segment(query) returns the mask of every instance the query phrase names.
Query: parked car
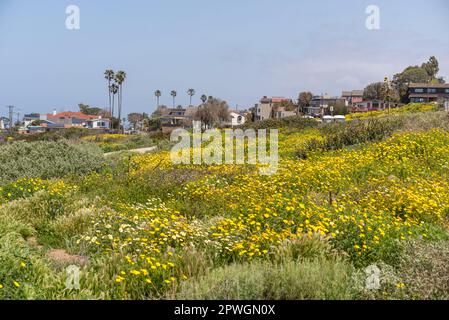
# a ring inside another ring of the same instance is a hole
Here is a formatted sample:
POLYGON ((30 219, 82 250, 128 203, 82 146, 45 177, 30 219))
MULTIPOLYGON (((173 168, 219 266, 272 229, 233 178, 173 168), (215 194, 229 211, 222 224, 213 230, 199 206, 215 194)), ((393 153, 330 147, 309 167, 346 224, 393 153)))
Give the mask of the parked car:
POLYGON ((345 116, 341 115, 332 116, 328 115, 322 117, 322 122, 325 123, 341 122, 345 122, 346 120, 345 116))

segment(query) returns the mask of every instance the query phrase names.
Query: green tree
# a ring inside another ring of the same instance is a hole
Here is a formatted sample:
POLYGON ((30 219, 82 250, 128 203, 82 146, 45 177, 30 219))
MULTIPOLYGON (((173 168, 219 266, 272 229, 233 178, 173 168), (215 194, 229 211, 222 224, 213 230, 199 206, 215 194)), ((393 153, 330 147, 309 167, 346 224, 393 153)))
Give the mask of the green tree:
POLYGON ((161 121, 159 118, 151 118, 144 120, 146 121, 145 126, 147 127, 149 131, 156 131, 160 130, 162 126, 161 121))
POLYGON ((421 67, 417 66, 412 66, 407 68, 401 73, 395 75, 393 79, 393 83, 399 95, 402 102, 407 103, 408 101, 408 88, 409 84, 414 83, 429 83, 430 79, 428 74, 426 70, 421 67))
POLYGON ((433 57, 430 57, 428 62, 424 63, 423 63, 421 67, 426 71, 431 81, 437 78, 437 75, 439 71, 439 63, 435 56, 431 56, 433 57))
POLYGON ((372 83, 367 86, 364 90, 363 97, 363 99, 368 100, 382 100, 383 83, 381 82, 375 82, 377 83, 372 83))
POLYGON ((298 103, 301 110, 303 110, 307 107, 310 106, 311 101, 313 98, 313 94, 310 92, 301 92, 299 95, 298 99, 298 103))
POLYGON ((396 74, 393 79, 393 84, 396 89, 401 101, 405 103, 409 102, 408 99, 408 88, 409 84, 414 83, 444 83, 444 79, 438 76, 439 68, 439 64, 437 59, 435 56, 431 56, 428 61, 424 63, 420 66, 410 66, 400 73, 396 74))
POLYGON ((379 100, 384 101, 395 102, 399 101, 399 97, 395 88, 390 88, 388 83, 386 82, 377 82, 369 85, 364 89, 363 98, 366 100, 379 100))
POLYGON ((162 94, 161 90, 156 90, 154 94, 155 94, 157 101, 157 107, 159 107, 159 104, 160 98, 162 94))
POLYGON ((81 103, 78 105, 79 107, 80 112, 87 115, 104 116, 106 113, 104 109, 97 107, 91 107, 88 105, 81 103))
POLYGON ((188 94, 190 98, 190 102, 189 106, 192 106, 192 97, 196 94, 195 90, 191 88, 192 89, 188 89, 187 94, 188 94))
POLYGON ((173 98, 173 108, 175 108, 175 99, 177 95, 177 92, 174 90, 172 90, 170 94, 173 98))
POLYGON ((198 120, 202 122, 202 124, 209 128, 214 126, 216 124, 220 124, 224 122, 229 121, 230 118, 229 109, 227 102, 210 96, 200 109, 199 107, 194 116, 195 120, 198 120))
POLYGON ((136 130, 137 123, 138 123, 144 119, 144 115, 139 113, 129 113, 127 117, 128 121, 133 125, 133 129, 136 130))

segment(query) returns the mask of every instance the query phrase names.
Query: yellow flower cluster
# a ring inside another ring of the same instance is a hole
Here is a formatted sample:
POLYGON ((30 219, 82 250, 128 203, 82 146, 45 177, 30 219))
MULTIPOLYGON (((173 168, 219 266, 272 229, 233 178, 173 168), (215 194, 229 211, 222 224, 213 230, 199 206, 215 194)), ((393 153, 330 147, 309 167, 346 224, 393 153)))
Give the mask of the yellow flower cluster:
POLYGON ((393 108, 389 110, 383 110, 367 112, 359 113, 354 113, 346 116, 346 120, 365 119, 373 117, 384 116, 390 114, 398 114, 416 112, 421 112, 436 111, 439 107, 435 104, 413 103, 407 105, 399 108, 393 108))
POLYGON ((449 208, 448 184, 440 171, 449 165, 449 151, 446 147, 449 143, 449 134, 439 131, 432 131, 424 133, 397 135, 386 141, 357 150, 343 150, 318 155, 304 161, 283 158, 278 174, 268 177, 251 174, 244 174, 233 177, 231 182, 215 177, 209 177, 190 183, 182 194, 191 201, 201 203, 213 212, 225 207, 219 214, 227 216, 211 228, 211 238, 221 243, 224 251, 233 251, 235 255, 252 257, 261 255, 284 240, 302 236, 318 234, 328 237, 347 250, 358 254, 369 253, 386 237, 405 239, 409 236, 427 236, 425 223, 444 223, 445 214, 449 208))
POLYGON ((88 244, 95 251, 111 253, 122 259, 124 267, 115 278, 115 282, 131 286, 137 283, 144 284, 149 290, 156 289, 158 285, 168 284, 181 279, 185 279, 184 275, 178 273, 174 270, 177 259, 177 251, 192 239, 200 234, 199 228, 194 223, 190 222, 178 212, 168 208, 160 199, 151 199, 146 205, 134 206, 122 205, 117 213, 106 213, 92 221, 94 233, 83 235, 78 242, 88 244))
POLYGON ((83 137, 82 140, 92 142, 111 142, 123 140, 130 137, 124 134, 99 134, 101 135, 97 135, 87 136, 83 137))
POLYGON ((23 178, 18 180, 0 187, 0 203, 8 202, 14 200, 21 198, 26 198, 41 190, 48 190, 51 196, 61 196, 68 192, 72 191, 76 191, 77 187, 73 185, 69 185, 62 180, 45 180, 38 178, 23 178))
POLYGON ((449 207, 447 171, 449 167, 449 133, 436 130, 426 132, 397 134, 385 141, 359 147, 334 151, 312 153, 306 160, 293 158, 295 149, 322 138, 311 130, 303 135, 280 136, 281 147, 291 145, 280 160, 278 173, 271 176, 259 175, 257 170, 248 166, 172 166, 167 152, 163 152, 133 157, 130 174, 136 178, 156 168, 163 170, 184 169, 201 171, 200 177, 179 187, 162 199, 152 199, 144 206, 122 205, 116 212, 96 217, 92 222, 94 231, 79 239, 99 252, 116 255, 124 262, 123 270, 114 276, 114 282, 122 286, 145 285, 150 291, 183 279, 181 251, 188 245, 202 246, 215 251, 216 257, 226 260, 239 259, 251 260, 271 254, 275 248, 286 240, 318 235, 327 238, 336 246, 357 259, 370 256, 391 240, 405 240, 412 237, 431 237, 434 225, 445 229, 449 207))

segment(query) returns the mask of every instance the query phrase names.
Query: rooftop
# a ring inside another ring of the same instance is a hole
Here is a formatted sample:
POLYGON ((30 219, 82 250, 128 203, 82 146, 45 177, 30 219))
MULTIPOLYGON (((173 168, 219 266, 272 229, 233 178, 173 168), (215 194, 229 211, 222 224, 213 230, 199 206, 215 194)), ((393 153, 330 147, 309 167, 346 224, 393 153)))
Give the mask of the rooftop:
POLYGON ((439 84, 420 83, 411 83, 409 86, 409 88, 449 88, 449 83, 442 84, 438 83, 439 84))
POLYGON ((270 98, 266 96, 265 96, 260 99, 261 104, 262 103, 276 103, 287 102, 291 102, 292 100, 291 98, 281 97, 272 97, 270 98))
POLYGON ((363 96, 364 90, 353 90, 351 91, 343 91, 342 93, 342 97, 355 97, 353 96, 359 97, 363 96))
POLYGON ((75 112, 65 111, 67 112, 62 112, 54 114, 47 114, 47 118, 50 119, 73 118, 87 120, 98 119, 99 117, 100 116, 91 115, 87 115, 80 112, 75 112))

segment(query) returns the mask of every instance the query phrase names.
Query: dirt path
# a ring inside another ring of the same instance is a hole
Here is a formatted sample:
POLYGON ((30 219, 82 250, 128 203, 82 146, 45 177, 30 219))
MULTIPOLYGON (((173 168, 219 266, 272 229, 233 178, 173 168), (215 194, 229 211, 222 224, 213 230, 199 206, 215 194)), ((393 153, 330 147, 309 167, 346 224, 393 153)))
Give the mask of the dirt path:
POLYGON ((142 154, 146 154, 145 153, 154 151, 158 148, 155 146, 151 147, 141 148, 138 149, 126 150, 117 151, 115 152, 105 153, 104 156, 106 156, 106 157, 111 155, 118 154, 122 152, 130 152, 142 154))

